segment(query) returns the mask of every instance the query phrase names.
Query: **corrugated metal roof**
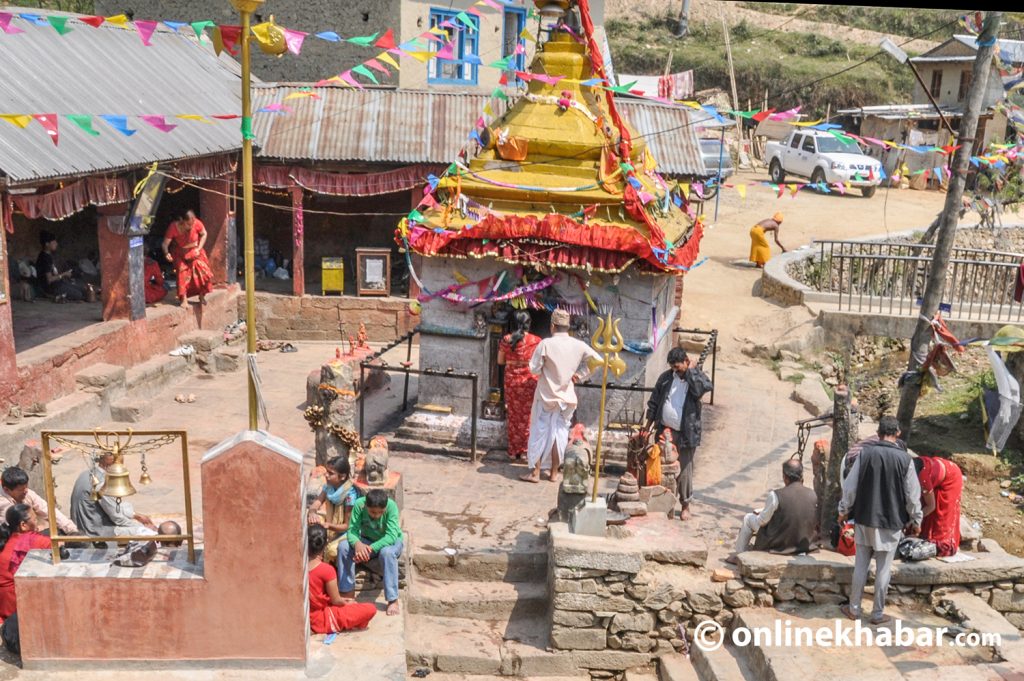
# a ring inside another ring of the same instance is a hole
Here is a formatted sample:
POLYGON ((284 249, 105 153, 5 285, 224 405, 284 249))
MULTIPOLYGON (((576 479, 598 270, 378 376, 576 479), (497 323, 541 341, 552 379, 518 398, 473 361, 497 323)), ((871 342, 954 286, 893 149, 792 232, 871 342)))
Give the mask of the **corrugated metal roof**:
MULTIPOLYGON (((51 26, 37 26, 17 18, 12 24, 24 29, 24 33, 0 35, 0 62, 3 66, 4 85, 0 98, 0 113, 23 114, 58 113, 59 145, 54 147, 41 125, 34 121, 25 129, 0 121, 0 170, 12 185, 105 172, 152 163, 235 151, 241 147, 238 120, 209 123, 173 119, 176 114, 239 114, 241 109, 237 65, 224 55, 219 60, 208 43, 200 45, 184 31, 179 35, 161 26, 154 34, 149 47, 143 45, 137 31, 104 24, 96 29, 70 15, 69 32, 61 37, 51 26), (166 134, 134 118, 128 121, 138 131, 129 137, 118 132, 96 117, 92 123, 99 136, 90 136, 63 115, 68 114, 162 115, 180 127, 166 134)), ((27 8, 9 8, 14 14, 27 8)))
MULTIPOLYGON (((389 163, 450 163, 466 141, 489 96, 477 94, 374 88, 358 89, 330 86, 311 89, 321 98, 304 97, 290 100, 284 98, 306 86, 270 84, 253 88, 253 110, 282 102, 293 110, 285 114, 259 114, 255 116, 254 128, 261 158, 300 161, 359 161, 389 163)), ((697 138, 697 130, 685 108, 616 99, 624 116, 649 144, 662 172, 669 175, 706 175, 697 138)))
MULTIPOLYGON (((1021 64, 1024 60, 1024 41, 1020 40, 1002 39, 998 39, 997 43, 1003 60, 1008 61, 1013 64, 1021 64)), ((953 38, 974 50, 978 49, 976 36, 960 34, 954 34, 953 38)))

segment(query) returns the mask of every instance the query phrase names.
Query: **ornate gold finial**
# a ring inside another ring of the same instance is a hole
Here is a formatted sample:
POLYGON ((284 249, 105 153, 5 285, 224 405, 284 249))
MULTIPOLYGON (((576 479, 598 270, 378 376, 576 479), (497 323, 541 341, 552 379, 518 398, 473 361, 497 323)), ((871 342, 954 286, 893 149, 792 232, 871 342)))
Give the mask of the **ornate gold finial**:
POLYGON ((258 24, 252 27, 252 32, 261 51, 272 56, 282 56, 287 50, 287 45, 283 29, 275 24, 273 14, 268 21, 258 24))

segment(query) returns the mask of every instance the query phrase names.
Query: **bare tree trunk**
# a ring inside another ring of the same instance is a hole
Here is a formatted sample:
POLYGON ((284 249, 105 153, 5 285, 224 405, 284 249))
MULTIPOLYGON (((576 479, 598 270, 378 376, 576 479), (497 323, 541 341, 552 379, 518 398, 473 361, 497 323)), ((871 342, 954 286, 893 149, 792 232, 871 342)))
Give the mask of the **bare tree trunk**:
MULTIPOLYGON (((970 158, 973 150, 979 117, 988 83, 1002 12, 989 12, 986 17, 974 66, 964 115, 961 121, 948 191, 938 230, 938 235, 918 321, 912 340, 908 371, 916 372, 926 359, 932 335, 930 321, 937 311, 944 292, 947 269, 954 243, 955 235, 970 158)), ((920 381, 911 379, 904 383, 897 415, 904 441, 910 443, 912 422, 920 392, 920 381)))
POLYGON ((815 472, 815 490, 818 494, 819 512, 819 527, 823 537, 828 537, 827 533, 836 521, 838 505, 841 495, 841 466, 843 458, 849 450, 859 439, 858 424, 851 414, 851 403, 849 389, 841 385, 836 388, 834 395, 832 435, 830 450, 826 453, 819 470, 815 472))

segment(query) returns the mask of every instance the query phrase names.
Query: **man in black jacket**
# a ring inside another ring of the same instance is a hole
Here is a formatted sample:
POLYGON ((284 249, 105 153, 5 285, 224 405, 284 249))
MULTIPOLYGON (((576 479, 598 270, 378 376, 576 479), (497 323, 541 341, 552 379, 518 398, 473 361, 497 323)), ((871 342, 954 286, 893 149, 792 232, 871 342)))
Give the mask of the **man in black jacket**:
POLYGON ((911 457, 898 443, 900 432, 898 421, 892 416, 884 416, 880 419, 877 433, 880 440, 865 445, 842 484, 842 497, 837 508, 840 527, 851 515, 855 522, 856 558, 849 603, 840 609, 849 619, 857 619, 861 613, 861 600, 871 561, 874 557, 876 567, 874 605, 870 622, 878 625, 892 619, 883 613, 893 559, 902 535, 916 536, 919 532, 922 520, 920 485, 911 457))
POLYGON ((681 505, 680 520, 687 520, 690 516, 689 507, 692 495, 693 460, 696 448, 700 445, 702 426, 701 420, 702 396, 713 388, 711 381, 702 370, 692 365, 684 350, 674 346, 668 353, 668 364, 672 367, 658 378, 647 408, 647 429, 656 423, 656 432, 661 433, 665 427, 670 429, 673 443, 678 451, 680 467, 676 492, 681 505))

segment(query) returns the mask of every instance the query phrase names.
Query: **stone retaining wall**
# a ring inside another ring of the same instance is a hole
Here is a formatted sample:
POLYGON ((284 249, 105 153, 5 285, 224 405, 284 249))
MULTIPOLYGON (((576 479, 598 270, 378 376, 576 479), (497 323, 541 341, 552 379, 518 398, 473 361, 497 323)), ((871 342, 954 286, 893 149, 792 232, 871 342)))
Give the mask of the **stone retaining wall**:
MULTIPOLYGON (((409 299, 389 297, 373 297, 292 296, 257 292, 257 331, 260 338, 274 340, 326 340, 342 342, 339 325, 343 325, 346 335, 356 336, 360 323, 365 324, 369 341, 390 342, 412 330, 418 323, 418 317, 409 312, 409 299)), ((244 296, 238 302, 239 315, 244 318, 244 296)))

